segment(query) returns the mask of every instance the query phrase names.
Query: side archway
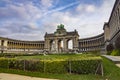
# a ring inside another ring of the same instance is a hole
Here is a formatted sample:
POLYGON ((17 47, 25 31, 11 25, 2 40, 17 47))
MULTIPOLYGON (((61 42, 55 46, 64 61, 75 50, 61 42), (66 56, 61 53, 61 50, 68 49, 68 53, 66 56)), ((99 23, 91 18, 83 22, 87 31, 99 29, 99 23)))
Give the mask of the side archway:
POLYGON ((73 40, 69 39, 67 41, 67 49, 70 53, 73 49, 73 40))

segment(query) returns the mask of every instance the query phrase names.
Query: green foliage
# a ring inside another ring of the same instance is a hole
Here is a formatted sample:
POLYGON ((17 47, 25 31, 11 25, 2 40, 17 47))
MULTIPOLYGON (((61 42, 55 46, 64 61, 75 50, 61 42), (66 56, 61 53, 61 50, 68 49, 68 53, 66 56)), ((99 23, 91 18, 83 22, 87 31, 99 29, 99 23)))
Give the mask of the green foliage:
POLYGON ((100 51, 91 51, 89 52, 85 52, 85 54, 89 54, 96 55, 101 55, 100 51))
POLYGON ((120 78, 120 68, 116 66, 113 62, 104 57, 103 56, 102 62, 103 60, 103 65, 104 75, 105 79, 103 80, 119 80, 120 78))
POLYGON ((40 60, 36 59, 37 60, 33 59, 21 59, 23 58, 19 59, 15 58, 16 59, 10 59, 9 57, 9 61, 7 58, 1 59, 1 64, 0 62, 1 66, 0 67, 3 68, 3 67, 6 68, 10 67, 8 68, 12 69, 26 70, 28 71, 35 71, 47 73, 73 73, 82 74, 95 73, 95 69, 96 70, 98 65, 101 61, 101 58, 97 56, 94 55, 94 56, 90 54, 91 55, 85 54, 87 55, 68 55, 70 56, 66 55, 52 55, 42 56, 40 60))
POLYGON ((0 68, 8 68, 9 67, 8 60, 9 59, 1 58, 0 59, 0 68))
POLYGON ((52 79, 65 80, 100 80, 98 79, 102 80, 106 80, 104 79, 103 78, 103 77, 99 75, 89 74, 85 75, 84 73, 84 75, 72 74, 56 74, 48 73, 34 72, 20 70, 12 69, 5 69, 1 68, 3 69, 0 68, 0 72, 5 73, 11 73, 9 74, 13 73, 11 74, 16 74, 28 76, 34 77, 47 78, 52 79))
POLYGON ((34 77, 49 78, 53 79, 54 77, 54 79, 65 80, 119 80, 120 78, 120 68, 115 65, 114 63, 107 59, 103 57, 102 58, 104 59, 102 59, 104 71, 104 76, 97 75, 91 74, 86 74, 82 75, 81 73, 81 75, 77 74, 59 74, 45 73, 41 72, 43 73, 39 72, 35 72, 27 71, 12 69, 6 69, 0 68, 0 73, 8 73, 17 74, 29 76, 34 77))
POLYGON ((118 49, 114 49, 111 54, 111 55, 116 56, 120 56, 120 50, 118 49))
POLYGON ((45 69, 45 72, 48 73, 67 73, 66 67, 68 66, 67 63, 67 61, 63 61, 59 60, 60 61, 56 60, 54 61, 45 61, 45 67, 44 65, 45 69))
POLYGON ((112 51, 107 51, 107 55, 111 55, 112 51))
POLYGON ((13 60, 9 60, 9 68, 15 69, 24 70, 24 64, 23 60, 19 60, 15 59, 13 60))
POLYGON ((107 44, 106 50, 108 51, 112 51, 114 49, 113 44, 109 44, 108 46, 107 44))
POLYGON ((21 54, 13 53, 2 53, 1 52, 0 57, 13 58, 19 56, 33 56, 40 55, 44 55, 42 54, 34 54, 36 53, 32 54, 20 53, 21 54))
POLYGON ((99 65, 101 61, 99 60, 80 60, 76 61, 71 61, 71 66, 72 64, 71 68, 72 67, 71 69, 73 73, 84 74, 93 73, 94 74, 98 66, 98 63, 99 65))

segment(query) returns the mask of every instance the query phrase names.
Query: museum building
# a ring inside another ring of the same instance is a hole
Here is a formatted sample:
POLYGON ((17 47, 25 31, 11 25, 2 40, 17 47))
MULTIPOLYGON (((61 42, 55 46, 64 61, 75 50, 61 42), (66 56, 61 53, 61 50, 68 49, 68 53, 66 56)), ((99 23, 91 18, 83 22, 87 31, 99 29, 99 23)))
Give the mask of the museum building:
POLYGON ((120 49, 120 0, 116 0, 113 8, 109 19, 108 22, 105 22, 103 28, 104 32, 98 35, 92 37, 86 38, 80 38, 80 37, 77 30, 72 31, 70 32, 65 29, 63 24, 58 25, 56 31, 52 33, 48 33, 46 32, 44 36, 44 41, 28 41, 18 40, 2 37, 0 37, 0 53, 40 53, 47 52, 51 53, 68 52, 87 52, 94 51, 107 52, 109 49, 109 47, 112 47, 112 49, 120 49), (72 49, 69 49, 69 41, 72 41, 72 49))

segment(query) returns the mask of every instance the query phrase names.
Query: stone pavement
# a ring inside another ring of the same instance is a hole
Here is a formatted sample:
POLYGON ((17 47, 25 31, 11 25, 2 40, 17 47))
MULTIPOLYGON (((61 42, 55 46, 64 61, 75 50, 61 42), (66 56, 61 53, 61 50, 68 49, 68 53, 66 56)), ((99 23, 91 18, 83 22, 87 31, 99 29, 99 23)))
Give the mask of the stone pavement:
POLYGON ((56 79, 52 79, 42 78, 32 77, 20 75, 12 74, 4 73, 0 73, 0 80, 58 80, 56 79))
POLYGON ((113 62, 119 67, 120 67, 120 56, 116 56, 106 55, 101 55, 107 58, 113 62))

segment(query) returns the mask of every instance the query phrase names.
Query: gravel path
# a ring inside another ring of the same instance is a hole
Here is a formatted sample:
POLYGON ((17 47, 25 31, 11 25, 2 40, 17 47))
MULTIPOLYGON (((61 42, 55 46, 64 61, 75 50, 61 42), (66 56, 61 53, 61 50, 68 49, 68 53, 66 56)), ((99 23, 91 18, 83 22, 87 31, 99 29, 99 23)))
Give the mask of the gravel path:
POLYGON ((56 79, 52 79, 42 78, 32 77, 20 75, 13 74, 1 73, 0 74, 0 80, 58 80, 56 79))

